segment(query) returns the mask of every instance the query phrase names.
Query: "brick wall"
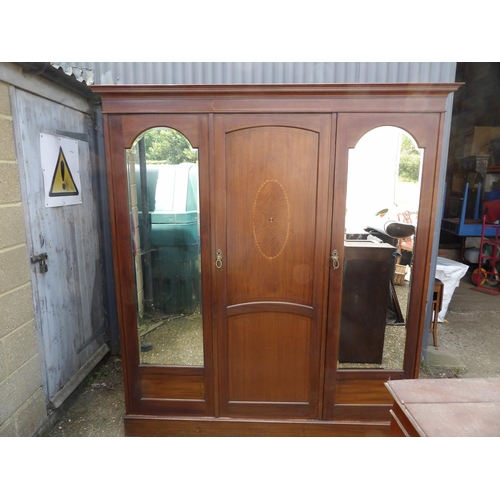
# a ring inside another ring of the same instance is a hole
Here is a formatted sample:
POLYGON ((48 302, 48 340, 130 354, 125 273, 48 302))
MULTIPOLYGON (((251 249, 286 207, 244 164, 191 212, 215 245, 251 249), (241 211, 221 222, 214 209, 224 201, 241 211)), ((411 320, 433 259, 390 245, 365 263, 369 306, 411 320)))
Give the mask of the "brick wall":
POLYGON ((0 80, 0 436, 33 436, 47 418, 45 399, 41 381, 40 358, 34 320, 33 302, 28 254, 26 246, 24 213, 21 198, 18 167, 16 159, 13 125, 9 95, 9 86, 0 80))

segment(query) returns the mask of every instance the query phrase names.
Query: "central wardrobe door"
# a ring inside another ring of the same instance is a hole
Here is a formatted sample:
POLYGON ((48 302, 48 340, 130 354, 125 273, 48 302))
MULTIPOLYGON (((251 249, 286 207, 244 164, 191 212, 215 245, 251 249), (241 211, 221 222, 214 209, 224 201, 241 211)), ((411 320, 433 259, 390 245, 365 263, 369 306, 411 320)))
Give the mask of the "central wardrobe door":
POLYGON ((327 229, 331 115, 215 115, 215 155, 216 231, 214 261, 217 294, 218 378, 220 416, 268 418, 319 418, 321 414, 322 362, 325 326, 326 280, 329 265, 327 229))

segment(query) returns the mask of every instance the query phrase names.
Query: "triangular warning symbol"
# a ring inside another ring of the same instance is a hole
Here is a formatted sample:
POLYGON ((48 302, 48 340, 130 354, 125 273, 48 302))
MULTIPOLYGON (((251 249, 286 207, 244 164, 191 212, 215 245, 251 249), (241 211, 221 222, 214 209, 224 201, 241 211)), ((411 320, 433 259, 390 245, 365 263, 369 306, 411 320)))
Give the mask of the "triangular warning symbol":
POLYGON ((78 188, 77 188, 65 157, 61 146, 60 148, 58 158, 53 177, 49 194, 50 197, 63 196, 73 196, 79 194, 78 188))

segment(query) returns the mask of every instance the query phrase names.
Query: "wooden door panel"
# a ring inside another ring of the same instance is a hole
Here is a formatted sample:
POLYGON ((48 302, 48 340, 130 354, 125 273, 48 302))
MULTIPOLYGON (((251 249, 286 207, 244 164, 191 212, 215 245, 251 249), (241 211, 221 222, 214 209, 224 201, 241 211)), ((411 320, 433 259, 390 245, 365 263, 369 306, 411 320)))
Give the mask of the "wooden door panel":
MULTIPOLYGON (((92 142, 81 140, 68 142, 56 129, 88 133, 88 114, 72 109, 70 103, 58 104, 21 89, 16 89, 11 100, 15 111, 13 124, 18 143, 19 167, 25 214, 28 219, 26 238, 27 252, 32 255, 46 253, 48 269, 42 274, 38 266, 30 265, 31 285, 35 302, 35 321, 40 350, 43 393, 57 407, 66 399, 65 392, 77 376, 88 372, 109 350, 105 342, 107 323, 102 293, 103 265, 100 243, 98 177, 92 142), (50 169, 49 179, 59 164, 57 155, 61 146, 66 153, 68 169, 80 177, 79 190, 82 198, 80 203, 50 208, 46 207, 44 170, 50 169), (53 142, 54 152, 44 147, 45 141, 53 142), (68 156, 68 150, 74 151, 75 155, 68 156)), ((2 283, 7 282, 9 274, 0 273, 2 283)), ((0 174, 0 186, 6 186, 4 176, 0 174)), ((20 271, 13 268, 13 276, 21 277, 20 271)), ((2 309, 2 316, 13 314, 2 309)), ((24 242, 24 229, 18 228, 21 234, 24 242)), ((0 234, 0 248, 2 240, 6 235, 0 234)), ((12 288, 20 283, 12 282, 12 288)), ((0 367, 4 362, 1 355, 0 367)))
POLYGON ((326 229, 331 116, 325 115, 233 115, 216 117, 215 150, 217 198, 217 246, 224 254, 224 266, 217 272, 218 310, 220 416, 232 416, 317 418, 319 411, 321 373, 321 352, 326 285, 323 272, 318 272, 319 267, 328 265, 326 229))
POLYGON ((204 401, 205 397, 205 377, 202 369, 199 374, 173 373, 175 374, 155 373, 143 373, 140 380, 142 397, 148 399, 156 399, 195 400, 204 401))
POLYGON ((258 312, 230 317, 228 321, 228 350, 229 400, 233 402, 258 401, 271 402, 275 401, 308 403, 309 389, 309 368, 311 325, 311 318, 294 314, 270 312, 258 312))
POLYGON ((318 133, 295 128, 273 127, 258 127, 228 133, 226 137, 227 177, 227 277, 227 305, 264 300, 270 300, 311 305, 313 277, 316 189, 318 171, 318 133))

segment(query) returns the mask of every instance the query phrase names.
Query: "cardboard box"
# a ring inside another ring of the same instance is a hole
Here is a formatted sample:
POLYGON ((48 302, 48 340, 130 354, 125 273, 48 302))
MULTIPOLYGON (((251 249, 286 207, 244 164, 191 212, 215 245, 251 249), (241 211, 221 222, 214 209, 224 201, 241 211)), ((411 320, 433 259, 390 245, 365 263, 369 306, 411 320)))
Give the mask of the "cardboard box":
POLYGON ((460 261, 460 249, 450 248, 449 249, 445 248, 439 248, 438 251, 438 257, 441 257, 456 261, 460 261))
POLYGON ((500 138, 500 127, 475 127, 467 132, 465 136, 463 155, 463 157, 487 154, 491 154, 488 148, 490 141, 500 138))

